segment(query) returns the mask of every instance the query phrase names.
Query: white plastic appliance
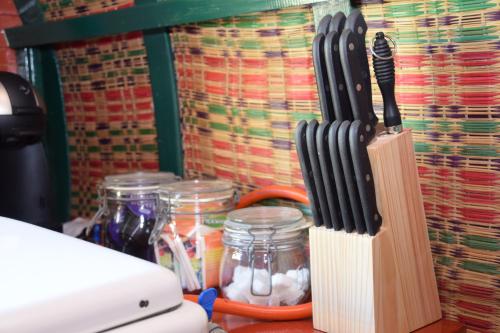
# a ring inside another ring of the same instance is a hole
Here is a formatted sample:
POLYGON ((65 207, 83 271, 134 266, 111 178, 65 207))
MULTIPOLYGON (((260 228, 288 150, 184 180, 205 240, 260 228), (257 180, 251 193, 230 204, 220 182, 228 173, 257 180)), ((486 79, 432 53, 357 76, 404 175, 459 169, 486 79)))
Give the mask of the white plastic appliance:
POLYGON ((183 300, 182 291, 177 277, 170 271, 162 267, 134 257, 33 225, 6 218, 0 217, 0 332, 30 333, 35 332, 68 333, 99 332, 122 333, 143 332, 152 333, 189 332, 198 333, 207 332, 207 314, 198 304, 183 300))

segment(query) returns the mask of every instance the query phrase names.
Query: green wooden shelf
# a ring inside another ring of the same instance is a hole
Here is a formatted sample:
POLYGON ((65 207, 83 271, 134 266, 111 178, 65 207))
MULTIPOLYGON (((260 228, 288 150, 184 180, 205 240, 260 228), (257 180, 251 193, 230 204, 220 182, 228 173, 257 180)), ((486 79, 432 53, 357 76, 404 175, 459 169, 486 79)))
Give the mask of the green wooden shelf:
POLYGON ((122 9, 114 11, 58 21, 33 23, 20 27, 11 28, 5 30, 7 40, 10 48, 32 47, 57 43, 75 41, 136 31, 170 27, 176 25, 240 15, 246 13, 264 11, 321 2, 324 0, 191 0, 166 0, 122 9))

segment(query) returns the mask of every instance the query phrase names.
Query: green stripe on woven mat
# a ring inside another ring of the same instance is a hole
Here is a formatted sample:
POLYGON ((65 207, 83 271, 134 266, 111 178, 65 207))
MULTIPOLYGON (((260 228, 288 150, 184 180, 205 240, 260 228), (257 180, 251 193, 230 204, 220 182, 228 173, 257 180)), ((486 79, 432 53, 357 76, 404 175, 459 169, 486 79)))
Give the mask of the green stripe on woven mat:
POLYGON ((140 150, 143 152, 156 152, 157 150, 157 145, 155 144, 142 144, 144 145, 140 145, 140 150))
POLYGON ((481 10, 494 7, 497 5, 492 1, 487 0, 481 1, 474 1, 454 0, 448 0, 448 12, 457 12, 472 11, 481 10))
POLYGON ((309 113, 291 112, 290 114, 293 120, 299 122, 297 121, 304 120, 308 120, 317 119, 317 117, 315 114, 309 113))
POLYGON ((403 125, 404 127, 408 127, 416 130, 423 131, 427 130, 429 129, 428 125, 430 125, 434 123, 434 121, 430 120, 403 120, 403 125))
POLYGON ((244 112, 246 117, 254 119, 267 119, 269 115, 269 112, 265 110, 251 109, 245 109, 244 112))
POLYGON ((471 248, 492 251, 499 251, 500 249, 500 240, 492 238, 474 235, 465 235, 461 237, 463 238, 462 243, 463 244, 471 248))
POLYGON ((459 124, 463 132, 482 133, 496 133, 500 130, 499 129, 500 122, 488 121, 490 122, 478 121, 465 120, 460 123, 459 124))
POLYGON ((421 142, 414 142, 414 148, 416 152, 431 152, 433 151, 431 145, 427 143, 421 142))
POLYGON ((226 109, 225 107, 220 105, 214 104, 209 104, 208 107, 208 112, 214 114, 225 115, 227 114, 226 109))
POLYGON ((261 49, 263 48, 263 44, 261 40, 242 40, 241 42, 240 40, 239 47, 242 49, 261 49))
POLYGON ((122 130, 109 130, 109 134, 112 136, 122 136, 124 133, 124 131, 122 130))
POLYGON ((497 152, 497 148, 494 146, 462 146, 460 150, 460 155, 473 156, 497 157, 498 156, 497 152))
POLYGON ((113 145, 112 147, 112 151, 115 152, 125 152, 127 151, 127 147, 123 145, 113 145))
POLYGON ((131 50, 127 52, 127 56, 130 57, 145 55, 146 53, 145 49, 138 49, 134 50, 131 50))
POLYGON ((142 128, 144 129, 139 129, 138 132, 140 135, 147 135, 156 134, 156 130, 152 128, 142 128))
POLYGON ((100 150, 101 152, 100 147, 96 146, 91 146, 87 147, 87 152, 91 153, 96 152, 100 152, 100 150))
POLYGON ((111 54, 106 54, 100 55, 100 61, 103 62, 113 60, 115 57, 113 53, 109 53, 111 54))
POLYGON ((222 40, 219 38, 217 38, 205 36, 201 38, 201 42, 203 46, 207 46, 220 45, 222 44, 222 40))
POLYGON ((223 123, 211 122, 209 124, 210 128, 217 130, 226 131, 230 132, 231 130, 231 126, 223 123))
POLYGON ((97 135, 98 134, 94 131, 86 131, 85 134, 86 137, 96 137, 97 135))
POLYGON ((148 74, 149 72, 148 68, 132 68, 131 71, 132 74, 148 74))
POLYGON ((454 263, 455 259, 450 257, 444 256, 440 256, 437 258, 437 262, 442 265, 446 266, 450 266, 454 263))
POLYGON ((255 136, 270 138, 272 137, 272 131, 270 130, 259 128, 249 128, 248 131, 248 135, 255 136))
POLYGON ((292 48, 290 49, 296 48, 300 48, 309 47, 312 45, 311 41, 304 38, 291 38, 283 41, 283 47, 286 48, 292 48))
POLYGON ((86 58, 75 58, 75 63, 76 65, 81 64, 87 64, 89 61, 89 59, 85 57, 86 58))
POLYGON ((428 235, 430 240, 432 241, 437 240, 437 233, 436 231, 429 228, 428 231, 428 235))
POLYGON ((466 270, 482 273, 492 275, 499 275, 500 273, 500 272, 497 265, 491 264, 487 264, 474 261, 466 260, 459 264, 459 268, 460 267, 466 270))
POLYGON ((454 235, 454 234, 449 232, 443 231, 441 231, 439 235, 440 236, 439 239, 440 241, 449 244, 453 244, 457 243, 457 239, 454 235))

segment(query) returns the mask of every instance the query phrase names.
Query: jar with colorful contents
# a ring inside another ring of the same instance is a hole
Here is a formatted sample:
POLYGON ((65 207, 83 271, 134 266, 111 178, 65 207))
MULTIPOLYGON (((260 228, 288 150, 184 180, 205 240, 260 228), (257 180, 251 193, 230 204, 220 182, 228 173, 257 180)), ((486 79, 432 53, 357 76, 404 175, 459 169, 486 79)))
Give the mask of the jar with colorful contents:
POLYGON ((224 252, 220 270, 220 287, 224 297, 230 300, 259 305, 274 306, 296 305, 306 302, 310 296, 310 282, 309 255, 307 249, 307 240, 309 223, 305 220, 301 211, 297 209, 288 207, 251 207, 234 211, 229 214, 224 226, 224 252))
POLYGON ((231 182, 216 180, 193 180, 178 182, 160 187, 159 194, 160 211, 156 228, 152 239, 156 246, 158 260, 160 264, 174 271, 179 277, 183 288, 188 291, 192 291, 217 286, 220 260, 223 251, 222 238, 222 228, 228 212, 234 209, 238 199, 237 191, 231 182))
POLYGON ((93 219, 94 224, 93 231, 95 241, 113 249, 150 261, 155 262, 154 249, 148 242, 156 221, 158 191, 160 184, 167 184, 180 180, 174 174, 163 172, 154 173, 146 172, 137 172, 126 174, 106 176, 99 189, 100 207, 93 219))

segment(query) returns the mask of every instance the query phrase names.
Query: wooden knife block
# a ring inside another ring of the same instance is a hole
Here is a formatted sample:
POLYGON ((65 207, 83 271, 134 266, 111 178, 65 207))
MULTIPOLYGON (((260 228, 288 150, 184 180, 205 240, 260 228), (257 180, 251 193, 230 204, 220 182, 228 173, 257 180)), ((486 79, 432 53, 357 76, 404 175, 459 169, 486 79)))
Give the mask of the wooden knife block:
POLYGON ((325 332, 346 333, 393 333, 414 331, 441 318, 441 312, 428 235, 411 134, 409 129, 400 134, 379 136, 367 147, 374 177, 378 209, 383 218, 381 230, 374 236, 362 235, 313 226, 310 230, 310 239, 313 317, 314 328, 325 332))

